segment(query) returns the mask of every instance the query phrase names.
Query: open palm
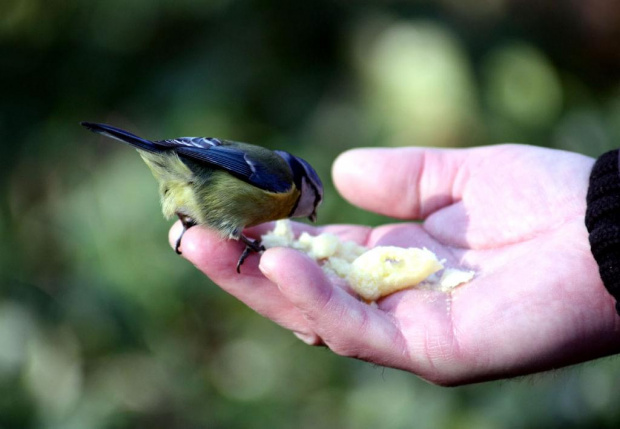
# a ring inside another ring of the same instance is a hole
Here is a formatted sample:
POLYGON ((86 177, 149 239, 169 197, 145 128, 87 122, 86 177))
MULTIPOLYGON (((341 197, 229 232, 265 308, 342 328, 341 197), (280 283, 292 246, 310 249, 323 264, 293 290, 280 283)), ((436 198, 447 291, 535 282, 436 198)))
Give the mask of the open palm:
MULTIPOLYGON (((411 289, 381 299, 376 307, 365 304, 330 282, 316 263, 297 251, 282 248, 270 249, 260 257, 254 255, 243 265, 242 276, 236 273, 235 264, 243 245, 232 241, 222 242, 215 234, 203 228, 191 228, 183 238, 183 255, 224 289, 263 315, 291 330, 309 344, 325 344, 336 353, 410 371, 430 381, 450 385, 515 376, 568 365, 620 351, 619 323, 611 299, 599 279, 597 266, 591 254, 584 222, 585 198, 593 159, 572 153, 519 145, 501 145, 474 149, 357 149, 344 154, 334 163, 334 182, 343 196, 360 207, 400 219, 424 221, 397 223, 372 229, 359 226, 335 225, 312 229, 302 224, 295 227, 317 233, 327 231, 368 246, 393 245, 404 247, 426 247, 447 261, 446 265, 474 269, 475 279, 449 293, 411 289)), ((177 224, 170 233, 173 241, 179 232, 177 224)))

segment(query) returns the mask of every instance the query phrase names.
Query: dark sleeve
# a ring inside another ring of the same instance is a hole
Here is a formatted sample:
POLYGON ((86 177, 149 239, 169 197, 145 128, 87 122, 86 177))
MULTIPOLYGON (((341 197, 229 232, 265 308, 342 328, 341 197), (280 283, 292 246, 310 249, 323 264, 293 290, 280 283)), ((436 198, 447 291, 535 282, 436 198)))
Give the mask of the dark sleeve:
POLYGON ((598 264, 601 278, 608 291, 616 300, 616 310, 620 316, 620 186, 619 149, 603 154, 596 162, 591 173, 587 198, 587 207, 585 220, 589 235, 590 246, 594 257, 598 264))

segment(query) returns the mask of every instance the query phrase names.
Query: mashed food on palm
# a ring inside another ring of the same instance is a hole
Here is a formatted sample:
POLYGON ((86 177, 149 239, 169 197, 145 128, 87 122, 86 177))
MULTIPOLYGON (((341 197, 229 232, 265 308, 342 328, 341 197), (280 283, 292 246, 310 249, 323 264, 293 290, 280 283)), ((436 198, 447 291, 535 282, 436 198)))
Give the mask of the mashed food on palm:
POLYGON ((453 268, 444 268, 443 264, 431 250, 423 248, 403 248, 392 246, 379 246, 369 249, 350 241, 341 241, 335 234, 325 233, 315 236, 304 232, 296 240, 289 220, 277 221, 275 229, 262 236, 262 243, 266 248, 277 247, 289 247, 302 251, 318 262, 327 274, 334 275, 346 280, 353 290, 364 300, 370 302, 403 289, 414 287, 423 287, 446 291, 472 279, 474 275, 474 271, 464 271, 453 268))

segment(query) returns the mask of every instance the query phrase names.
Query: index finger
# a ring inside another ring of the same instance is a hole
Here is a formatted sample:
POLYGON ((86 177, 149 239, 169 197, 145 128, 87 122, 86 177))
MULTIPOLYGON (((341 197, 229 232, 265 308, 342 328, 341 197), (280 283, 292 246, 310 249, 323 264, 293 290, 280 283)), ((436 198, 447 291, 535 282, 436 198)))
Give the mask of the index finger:
MULTIPOLYGON (((200 226, 195 226, 185 231, 180 248, 182 252, 181 256, 190 262, 224 290, 238 299, 260 314, 273 320, 280 325, 298 332, 307 332, 307 324, 298 310, 285 298, 274 284, 262 274, 258 267, 260 255, 251 253, 241 268, 240 275, 236 270, 236 263, 244 248, 243 244, 235 240, 227 240, 222 238, 215 232, 200 226)), ((182 228, 181 223, 177 222, 171 229, 169 235, 169 240, 173 248, 182 228)))

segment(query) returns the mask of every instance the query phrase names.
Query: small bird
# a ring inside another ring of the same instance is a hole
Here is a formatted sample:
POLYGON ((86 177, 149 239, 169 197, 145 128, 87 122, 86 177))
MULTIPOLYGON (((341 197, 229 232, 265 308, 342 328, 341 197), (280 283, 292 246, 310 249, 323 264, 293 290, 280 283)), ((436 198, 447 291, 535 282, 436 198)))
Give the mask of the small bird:
POLYGON ((258 240, 252 240, 242 234, 244 228, 275 220, 294 217, 308 217, 311 221, 316 222, 316 212, 323 199, 323 186, 315 170, 304 160, 284 151, 273 151, 256 145, 205 137, 185 137, 155 141, 144 139, 124 130, 105 124, 81 122, 90 131, 121 141, 135 147, 158 181, 163 213, 168 220, 176 214, 183 224, 183 230, 176 243, 175 251, 180 254, 181 240, 186 230, 195 225, 203 225, 218 232, 223 238, 241 240, 246 246, 237 263, 237 273, 251 251, 258 252, 265 250, 258 240))

